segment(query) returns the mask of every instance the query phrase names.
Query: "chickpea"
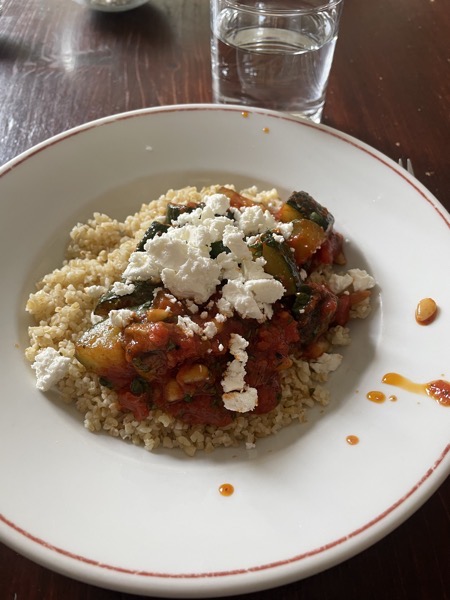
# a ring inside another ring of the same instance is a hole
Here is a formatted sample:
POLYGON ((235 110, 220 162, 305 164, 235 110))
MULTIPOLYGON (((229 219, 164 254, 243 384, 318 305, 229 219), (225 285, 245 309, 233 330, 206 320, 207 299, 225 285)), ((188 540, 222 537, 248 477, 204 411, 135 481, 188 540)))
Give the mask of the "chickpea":
POLYGON ((206 380, 209 376, 209 369, 205 365, 198 363, 190 365, 187 365, 181 368, 178 372, 176 378, 178 383, 185 384, 191 384, 200 382, 206 380))
POLYGON ((183 399, 184 395, 183 391, 180 385, 175 379, 170 379, 167 383, 164 390, 164 394, 166 401, 171 402, 175 402, 183 399))

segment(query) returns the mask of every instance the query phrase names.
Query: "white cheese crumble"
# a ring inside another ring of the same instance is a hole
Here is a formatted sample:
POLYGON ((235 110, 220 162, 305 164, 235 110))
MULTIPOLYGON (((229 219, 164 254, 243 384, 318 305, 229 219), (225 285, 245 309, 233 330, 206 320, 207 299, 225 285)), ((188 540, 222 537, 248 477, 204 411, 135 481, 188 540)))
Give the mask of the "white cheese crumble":
POLYGON ((248 356, 245 349, 250 343, 238 334, 231 333, 230 337, 229 350, 234 359, 228 363, 221 382, 224 393, 222 396, 225 408, 232 411, 239 412, 247 412, 253 410, 257 405, 258 401, 257 390, 247 385, 245 381, 246 372, 245 367, 248 360, 248 356))
MULTIPOLYGON (((281 226, 269 211, 257 206, 231 210, 229 198, 223 194, 214 194, 204 199, 204 206, 179 215, 169 230, 147 241, 142 252, 137 251, 132 254, 124 273, 128 285, 137 280, 161 281, 168 290, 178 298, 188 299, 197 304, 203 304, 213 295, 222 281, 226 282, 222 290, 224 314, 230 317, 235 311, 245 318, 252 318, 263 321, 273 315, 271 304, 282 298, 285 290, 282 284, 264 270, 265 261, 261 258, 254 259, 244 237, 251 233, 262 233, 267 230, 281 226), (227 249, 215 258, 210 257, 211 245, 220 240, 227 249), (230 210, 236 217, 236 221, 226 216, 230 210)), ((284 226, 283 235, 277 236, 284 242, 284 235, 288 235, 289 228, 284 226)))
POLYGON ((43 392, 47 391, 56 385, 68 372, 70 362, 70 358, 62 356, 58 351, 50 347, 48 347, 43 349, 38 353, 32 366, 36 373, 36 387, 43 392))
POLYGON ((86 288, 86 293, 91 297, 96 299, 98 298, 105 293, 107 288, 103 286, 99 285, 93 285, 86 288))
POLYGON ((339 275, 334 273, 329 277, 328 284, 331 291, 335 294, 340 294, 352 285, 353 280, 351 276, 347 273, 344 275, 339 275))
POLYGON ((217 333, 217 328, 216 324, 212 320, 204 324, 203 327, 194 322, 189 316, 178 316, 177 324, 188 337, 193 337, 194 333, 198 335, 203 339, 212 339, 217 333))
POLYGON ((351 276, 353 284, 353 289, 356 291, 361 291, 369 289, 375 286, 375 279, 364 270, 355 268, 349 270, 348 273, 351 276))
POLYGON ((133 293, 135 289, 135 285, 132 283, 125 283, 120 281, 116 281, 112 286, 110 291, 118 296, 122 296, 126 295, 131 294, 133 293))
POLYGON ((177 324, 180 328, 188 337, 192 337, 196 334, 201 336, 203 331, 201 327, 197 324, 188 316, 178 316, 177 324))
POLYGON ((95 325, 99 323, 104 320, 104 317, 101 316, 96 314, 93 312, 91 312, 90 320, 92 325, 95 325))
POLYGON ((127 326, 133 319, 134 311, 127 309, 120 309, 118 310, 111 310, 108 315, 112 325, 121 329, 127 326))
POLYGON ((336 274, 334 273, 330 275, 328 285, 332 292, 336 294, 340 294, 347 290, 352 286, 354 291, 363 291, 374 287, 375 283, 375 279, 364 270, 355 268, 356 269, 351 269, 343 275, 336 274))

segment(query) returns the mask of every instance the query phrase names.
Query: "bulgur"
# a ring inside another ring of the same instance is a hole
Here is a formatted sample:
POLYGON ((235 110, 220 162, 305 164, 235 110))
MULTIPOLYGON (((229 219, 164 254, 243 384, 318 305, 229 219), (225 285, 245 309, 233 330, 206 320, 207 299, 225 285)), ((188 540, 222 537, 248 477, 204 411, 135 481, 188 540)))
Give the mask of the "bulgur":
MULTIPOLYGON (((120 222, 97 212, 86 224, 78 224, 72 229, 64 263, 37 283, 37 291, 31 294, 26 305, 36 324, 29 328, 30 344, 24 355, 32 364, 43 349, 51 348, 70 361, 65 376, 56 384, 56 388, 66 403, 73 403, 84 416, 85 427, 93 432, 103 431, 151 450, 158 448, 179 448, 192 457, 197 450, 211 451, 215 448, 236 446, 242 443, 251 449, 257 439, 273 434, 294 421, 305 422, 307 410, 316 405, 325 406, 329 400, 329 394, 322 384, 328 379, 328 373, 338 367, 342 357, 333 350, 310 362, 293 358, 293 365, 282 373, 282 398, 277 407, 268 414, 238 414, 232 424, 222 427, 203 425, 188 425, 157 409, 152 409, 148 417, 138 422, 130 412, 121 412, 116 393, 100 384, 98 376, 88 372, 75 357, 75 342, 92 325, 91 315, 98 298, 107 291, 114 282, 119 281, 131 254, 151 223, 164 215, 168 203, 200 202, 205 195, 215 193, 220 186, 214 186, 198 190, 193 187, 169 191, 157 200, 143 205, 137 213, 120 222)), ((254 186, 240 193, 268 207, 276 206, 281 202, 276 190, 260 192, 254 186)), ((350 339, 348 327, 335 326, 328 331, 327 338, 332 347, 349 345, 350 339)), ((332 278, 333 285, 339 285, 330 267, 324 267, 313 273, 311 280, 326 283, 332 278)), ((370 312, 369 299, 365 299, 352 310, 352 318, 365 318, 370 312)), ((349 275, 343 274, 347 284, 349 275)))

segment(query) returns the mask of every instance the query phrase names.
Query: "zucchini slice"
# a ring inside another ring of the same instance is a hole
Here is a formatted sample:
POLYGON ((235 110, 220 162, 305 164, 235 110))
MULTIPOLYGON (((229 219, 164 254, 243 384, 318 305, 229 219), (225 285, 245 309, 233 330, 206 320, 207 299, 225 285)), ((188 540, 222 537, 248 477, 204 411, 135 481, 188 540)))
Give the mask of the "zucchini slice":
POLYGON ((296 293, 298 288, 302 285, 302 281, 299 270, 294 259, 290 248, 285 241, 282 242, 275 238, 273 232, 267 231, 261 235, 259 239, 256 243, 249 246, 250 249, 255 257, 263 257, 266 261, 264 268, 265 272, 271 275, 282 283, 286 291, 284 295, 292 295, 296 293))
POLYGON ((120 295, 110 291, 101 296, 93 312, 95 315, 106 317, 111 310, 117 310, 125 308, 136 308, 146 303, 150 308, 153 298, 154 290, 162 284, 157 284, 150 281, 135 281, 134 284, 134 290, 132 293, 124 295, 120 295))
POLYGON ((126 361, 125 351, 122 345, 121 332, 120 328, 113 325, 109 319, 107 319, 95 325, 85 332, 75 344, 75 356, 80 363, 85 367, 87 371, 93 372, 99 376, 102 384, 115 389, 120 389, 129 383, 136 375, 134 368, 126 361))
POLYGON ((302 191, 300 192, 293 192, 284 205, 279 210, 277 217, 281 222, 290 222, 299 219, 307 219, 319 225, 327 234, 333 226, 334 222, 334 217, 330 212, 311 197, 308 193, 302 191))

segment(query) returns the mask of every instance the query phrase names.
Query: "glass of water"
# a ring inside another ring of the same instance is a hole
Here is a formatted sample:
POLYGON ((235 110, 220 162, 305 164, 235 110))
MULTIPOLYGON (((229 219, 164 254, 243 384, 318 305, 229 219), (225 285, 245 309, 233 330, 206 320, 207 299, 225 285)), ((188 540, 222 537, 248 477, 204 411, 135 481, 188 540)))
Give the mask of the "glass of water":
POLYGON ((343 0, 211 0, 211 45, 213 96, 214 102, 239 104, 267 108, 291 113, 317 122, 321 120, 329 75, 332 64, 343 0))

